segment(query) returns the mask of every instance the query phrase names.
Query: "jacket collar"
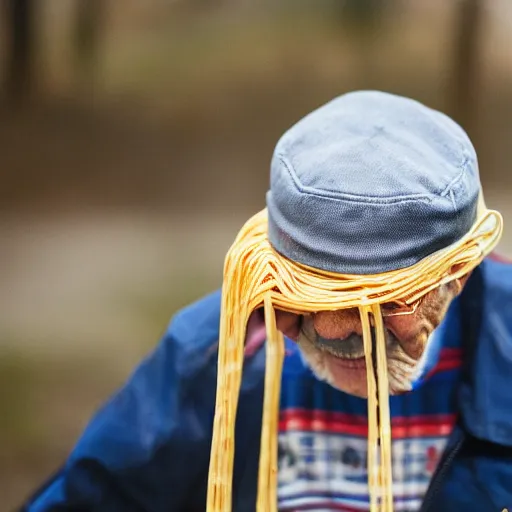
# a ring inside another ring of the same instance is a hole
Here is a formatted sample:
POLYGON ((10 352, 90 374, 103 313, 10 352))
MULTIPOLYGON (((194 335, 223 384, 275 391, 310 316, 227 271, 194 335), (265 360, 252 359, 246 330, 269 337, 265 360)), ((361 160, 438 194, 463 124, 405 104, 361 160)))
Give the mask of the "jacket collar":
POLYGON ((465 430, 475 437, 488 441, 512 447, 512 316, 512 266, 505 263, 486 259, 473 273, 460 297, 460 315, 462 344, 464 348, 464 362, 458 398, 462 423, 465 430))

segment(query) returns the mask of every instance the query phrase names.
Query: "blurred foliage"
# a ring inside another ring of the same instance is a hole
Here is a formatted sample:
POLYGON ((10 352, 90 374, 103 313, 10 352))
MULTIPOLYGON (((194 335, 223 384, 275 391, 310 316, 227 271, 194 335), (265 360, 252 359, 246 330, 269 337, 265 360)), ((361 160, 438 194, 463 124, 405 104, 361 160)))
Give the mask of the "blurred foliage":
POLYGON ((397 2, 391 2, 384 0, 343 0, 337 2, 340 12, 340 18, 343 28, 350 30, 355 33, 360 33, 362 30, 366 36, 370 31, 376 29, 385 16, 385 10, 389 11, 392 8, 397 8, 397 2))
MULTIPOLYGON (((16 444, 26 447, 30 447, 30 442, 37 442, 37 431, 33 415, 33 405, 32 401, 37 373, 34 366, 29 363, 23 353, 3 349, 0 353, 0 438, 5 446, 16 444)), ((6 450, 0 450, 4 455, 6 450)))

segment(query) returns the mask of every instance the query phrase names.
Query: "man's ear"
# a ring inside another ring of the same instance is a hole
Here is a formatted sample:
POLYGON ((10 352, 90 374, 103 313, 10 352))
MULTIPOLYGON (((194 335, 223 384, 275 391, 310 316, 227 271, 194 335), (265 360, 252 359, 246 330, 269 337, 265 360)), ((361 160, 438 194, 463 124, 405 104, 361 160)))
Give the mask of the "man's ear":
MULTIPOLYGON (((246 328, 245 345, 245 355, 252 355, 255 351, 259 349, 265 340, 266 336, 266 329, 264 319, 264 312, 263 308, 259 308, 251 313, 248 320, 246 328)), ((301 315, 290 313, 276 309, 276 322, 278 330, 282 332, 287 337, 292 340, 297 341, 300 331, 302 319, 301 315)))
POLYGON ((252 356, 260 349, 264 342, 266 337, 263 307, 252 312, 248 320, 246 328, 245 347, 244 352, 246 356, 252 356))

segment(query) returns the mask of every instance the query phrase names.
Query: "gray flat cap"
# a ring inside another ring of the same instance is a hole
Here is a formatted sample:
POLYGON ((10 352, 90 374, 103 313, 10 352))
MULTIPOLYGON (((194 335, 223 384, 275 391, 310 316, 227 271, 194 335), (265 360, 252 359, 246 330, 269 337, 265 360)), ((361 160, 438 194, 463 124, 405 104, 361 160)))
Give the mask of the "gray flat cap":
POLYGON ((476 152, 464 130, 450 118, 411 99, 376 91, 360 91, 342 95, 304 117, 283 135, 276 146, 271 165, 271 184, 267 196, 270 243, 279 253, 295 261, 318 269, 347 274, 372 274, 409 267, 430 254, 455 242, 468 232, 475 221, 480 185, 476 152))

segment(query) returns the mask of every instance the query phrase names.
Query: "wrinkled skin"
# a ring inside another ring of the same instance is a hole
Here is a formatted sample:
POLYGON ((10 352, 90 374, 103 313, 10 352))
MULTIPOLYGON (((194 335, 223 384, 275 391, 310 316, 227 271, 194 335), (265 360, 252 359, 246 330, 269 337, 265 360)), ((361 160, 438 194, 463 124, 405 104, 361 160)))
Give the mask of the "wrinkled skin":
MULTIPOLYGON (((366 369, 363 349, 362 328, 358 309, 346 309, 335 311, 324 311, 312 314, 297 315, 281 311, 277 311, 277 325, 280 331, 297 343, 308 364, 319 379, 324 380, 336 388, 356 396, 367 397, 366 369)), ((446 313, 451 302, 461 291, 468 277, 466 276, 434 289, 425 296, 414 313, 407 315, 384 318, 387 352, 390 393, 397 394, 409 391, 418 369, 418 363, 427 346, 430 335, 441 322, 446 313)))

